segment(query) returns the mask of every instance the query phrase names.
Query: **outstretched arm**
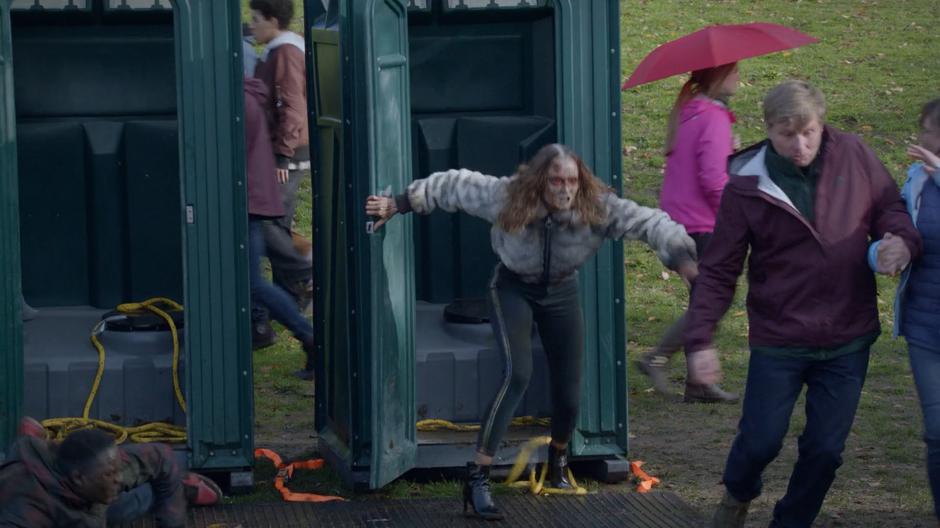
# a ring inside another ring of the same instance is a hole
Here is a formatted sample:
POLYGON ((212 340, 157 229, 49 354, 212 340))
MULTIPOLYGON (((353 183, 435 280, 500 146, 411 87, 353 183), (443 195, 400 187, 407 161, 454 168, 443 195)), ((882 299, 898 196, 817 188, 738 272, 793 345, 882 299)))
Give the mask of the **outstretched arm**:
POLYGON ((663 210, 641 206, 628 199, 621 198, 609 192, 603 199, 607 210, 608 220, 605 233, 608 238, 640 240, 648 244, 655 252, 664 265, 680 273, 690 283, 697 275, 695 242, 687 235, 684 227, 674 221, 663 210))
POLYGON ((393 198, 389 197, 369 196, 366 202, 366 213, 380 218, 372 228, 377 229, 397 213, 405 213, 413 211, 420 214, 428 214, 438 209, 450 212, 462 211, 493 223, 498 216, 504 202, 508 183, 511 178, 499 178, 463 169, 435 173, 426 178, 413 181, 405 192, 393 198))

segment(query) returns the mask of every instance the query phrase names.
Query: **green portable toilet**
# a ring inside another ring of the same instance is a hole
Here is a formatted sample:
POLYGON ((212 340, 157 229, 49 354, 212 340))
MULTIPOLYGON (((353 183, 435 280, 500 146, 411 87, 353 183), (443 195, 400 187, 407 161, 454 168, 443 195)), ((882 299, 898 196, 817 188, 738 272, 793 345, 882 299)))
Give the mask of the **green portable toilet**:
MULTIPOLYGON (((557 141, 573 147, 600 178, 616 189, 621 187, 618 2, 611 0, 331 0, 326 13, 309 13, 306 18, 314 74, 311 80, 311 139, 318 145, 314 172, 315 320, 318 342, 316 420, 320 449, 352 486, 377 489, 413 468, 459 467, 473 456, 476 433, 417 431, 416 420, 443 417, 458 423, 477 422, 501 372, 489 325, 454 321, 451 316, 483 292, 495 260, 489 244, 488 225, 463 215, 404 216, 375 233, 363 211, 366 195, 401 191, 413 180, 445 168, 461 167, 507 176, 542 145, 557 141)), ((609 242, 580 272, 586 328, 583 398, 578 427, 571 446, 572 460, 598 469, 604 479, 624 478, 627 466, 622 456, 628 448, 622 244, 609 242)), ((501 464, 510 463, 523 436, 546 433, 536 428, 512 434, 497 455, 501 464)), ((519 414, 548 415, 549 405, 528 400, 519 414)), ((539 369, 536 365, 530 392, 538 392, 539 369)))
MULTIPOLYGON (((24 406, 37 405, 40 414, 65 400, 81 407, 92 381, 84 372, 93 374, 97 359, 87 340, 93 322, 118 303, 163 295, 184 303, 182 383, 189 413, 175 411, 166 368, 143 356, 123 358, 115 376, 105 375, 93 415, 118 421, 137 411, 128 402, 150 404, 159 397, 172 402, 152 418, 174 420, 188 427, 188 442, 181 450, 193 468, 228 472, 235 486, 250 484, 253 459, 252 385, 248 307, 246 202, 244 184, 244 148, 240 1, 231 0, 0 0, 0 337, 0 450, 6 449, 24 406), (20 323, 20 288, 41 311, 37 321, 20 323), (62 356, 23 369, 50 347, 60 349, 62 356), (30 332, 28 326, 42 323, 42 332, 30 332), (57 396, 41 400, 46 391, 58 390, 57 396)), ((110 356, 106 363, 108 370, 120 359, 110 356)))

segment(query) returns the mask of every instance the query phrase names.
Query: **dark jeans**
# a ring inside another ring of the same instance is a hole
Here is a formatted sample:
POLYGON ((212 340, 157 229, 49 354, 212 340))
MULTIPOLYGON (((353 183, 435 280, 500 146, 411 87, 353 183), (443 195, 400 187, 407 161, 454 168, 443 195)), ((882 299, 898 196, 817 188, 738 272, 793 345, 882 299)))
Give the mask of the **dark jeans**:
POLYGON ((523 397, 532 373, 532 349, 531 342, 533 321, 536 325, 547 356, 553 409, 551 431, 553 441, 560 444, 568 443, 575 428, 580 399, 583 346, 583 317, 579 299, 579 290, 576 277, 554 285, 533 285, 523 283, 502 265, 498 265, 490 286, 491 321, 498 346, 504 360, 504 381, 487 410, 478 438, 478 451, 491 456, 495 453, 523 397))
POLYGON ((156 526, 168 528, 184 528, 186 518, 186 502, 182 485, 183 472, 175 460, 172 450, 164 444, 133 444, 118 446, 121 452, 122 468, 119 474, 121 485, 130 489, 122 492, 106 511, 108 525, 115 524, 129 523, 153 513, 156 526))
POLYGON ((932 491, 936 517, 940 520, 940 350, 923 347, 909 342, 909 352, 911 367, 919 396, 924 420, 924 440, 926 445, 928 478, 932 491))
POLYGON ((841 455, 854 418, 867 370, 869 354, 868 349, 824 361, 786 358, 760 353, 751 354, 739 430, 728 457, 723 479, 728 492, 739 501, 750 501, 760 495, 762 487, 761 473, 778 454, 787 431, 795 402, 806 384, 806 425, 798 440, 799 456, 791 475, 785 496, 777 502, 773 512, 775 525, 780 528, 809 527, 815 518, 842 462, 841 455))
MULTIPOLYGON (((296 205, 297 192, 306 174, 304 170, 294 170, 289 172, 289 178, 288 182, 279 186, 285 215, 275 220, 262 220, 262 226, 265 248, 265 254, 271 262, 273 279, 275 283, 285 289, 289 288, 300 282, 305 282, 312 279, 312 261, 305 255, 299 254, 294 246, 291 231, 296 205)), ((268 315, 265 307, 253 302, 252 311, 252 321, 266 320, 268 315)))
MULTIPOLYGON (((684 343, 684 333, 687 321, 687 312, 683 312, 681 316, 667 329, 660 342, 653 353, 660 356, 670 357, 683 347, 684 343)), ((712 236, 711 232, 689 234, 695 244, 699 262, 712 236)))
POLYGON ((120 494, 115 501, 108 506, 107 511, 107 521, 108 525, 130 523, 151 513, 154 505, 153 487, 147 483, 120 494))
POLYGON ((281 288, 267 281, 261 271, 261 260, 265 255, 265 241, 263 231, 263 220, 249 217, 249 273, 251 296, 252 302, 269 310, 272 317, 290 330, 296 338, 304 342, 313 336, 313 327, 298 310, 296 303, 290 295, 281 288))

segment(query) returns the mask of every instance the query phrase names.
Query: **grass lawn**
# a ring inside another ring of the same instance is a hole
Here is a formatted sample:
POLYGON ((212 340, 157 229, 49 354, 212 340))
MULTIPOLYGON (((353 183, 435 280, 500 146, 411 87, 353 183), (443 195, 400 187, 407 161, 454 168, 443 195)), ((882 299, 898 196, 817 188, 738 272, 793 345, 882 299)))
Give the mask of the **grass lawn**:
MULTIPOLYGON (((622 73, 625 78, 642 58, 657 45, 711 23, 766 21, 794 26, 821 39, 820 43, 792 51, 746 61, 740 65, 743 85, 731 104, 738 118, 735 128, 745 146, 764 137, 759 103, 764 93, 779 81, 793 77, 811 80, 827 95, 829 123, 862 136, 898 179, 908 164, 903 147, 915 138, 917 113, 924 102, 940 95, 940 54, 937 49, 939 14, 934 0, 880 1, 844 0, 707 1, 621 0, 622 73)), ((883 336, 873 348, 868 379, 839 474, 820 515, 817 526, 936 526, 924 468, 920 411, 903 343, 883 336)), ((631 459, 644 459, 648 471, 703 512, 709 512, 722 493, 721 472, 739 418, 740 406, 684 405, 652 393, 646 380, 630 369, 631 459)), ((312 387, 289 376, 303 361, 299 346, 284 333, 278 345, 255 354, 257 445, 288 449, 313 444, 312 387)), ((664 121, 683 79, 675 77, 623 93, 624 194, 645 205, 656 205, 661 178, 664 121)), ((628 299, 644 299, 643 303, 627 304, 628 355, 632 360, 651 348, 669 323, 681 314, 686 305, 686 291, 675 273, 662 278, 663 267, 643 245, 629 244, 624 255, 628 299)), ((746 372, 747 346, 742 284, 739 295, 722 324, 717 340, 722 354, 727 390, 742 391, 746 372)), ((766 526, 774 501, 783 494, 796 454, 796 438, 804 422, 801 399, 781 455, 766 471, 764 493, 752 507, 753 526, 766 526)), ((449 495, 457 497, 456 483, 418 484, 399 480, 379 496, 449 495)), ((891 327, 894 280, 878 278, 884 329, 891 327)), ((260 493, 239 500, 277 500, 270 488, 271 470, 261 464, 258 474, 260 493)), ((310 232, 310 194, 306 188, 298 219, 302 231, 310 232)), ((681 359, 673 364, 676 392, 680 391, 685 367, 681 359)), ((332 475, 316 486, 325 492, 343 492, 332 475)))

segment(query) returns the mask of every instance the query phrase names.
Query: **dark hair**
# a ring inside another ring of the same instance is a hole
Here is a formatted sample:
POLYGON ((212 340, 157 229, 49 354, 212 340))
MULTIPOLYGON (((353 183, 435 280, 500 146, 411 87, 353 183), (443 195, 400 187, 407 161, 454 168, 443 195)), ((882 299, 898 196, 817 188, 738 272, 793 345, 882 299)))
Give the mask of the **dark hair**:
POLYGON ((919 123, 922 128, 928 120, 933 124, 940 127, 940 97, 927 102, 922 109, 920 116, 919 123))
POLYGON ((83 429, 70 434, 62 442, 58 448, 57 455, 57 462, 58 468, 65 476, 70 475, 72 471, 83 471, 103 453, 115 445, 113 436, 99 429, 83 429))
POLYGON ((293 18, 294 12, 293 0, 251 0, 249 5, 250 9, 258 11, 266 18, 277 18, 279 29, 284 30, 288 29, 290 23, 293 18))

